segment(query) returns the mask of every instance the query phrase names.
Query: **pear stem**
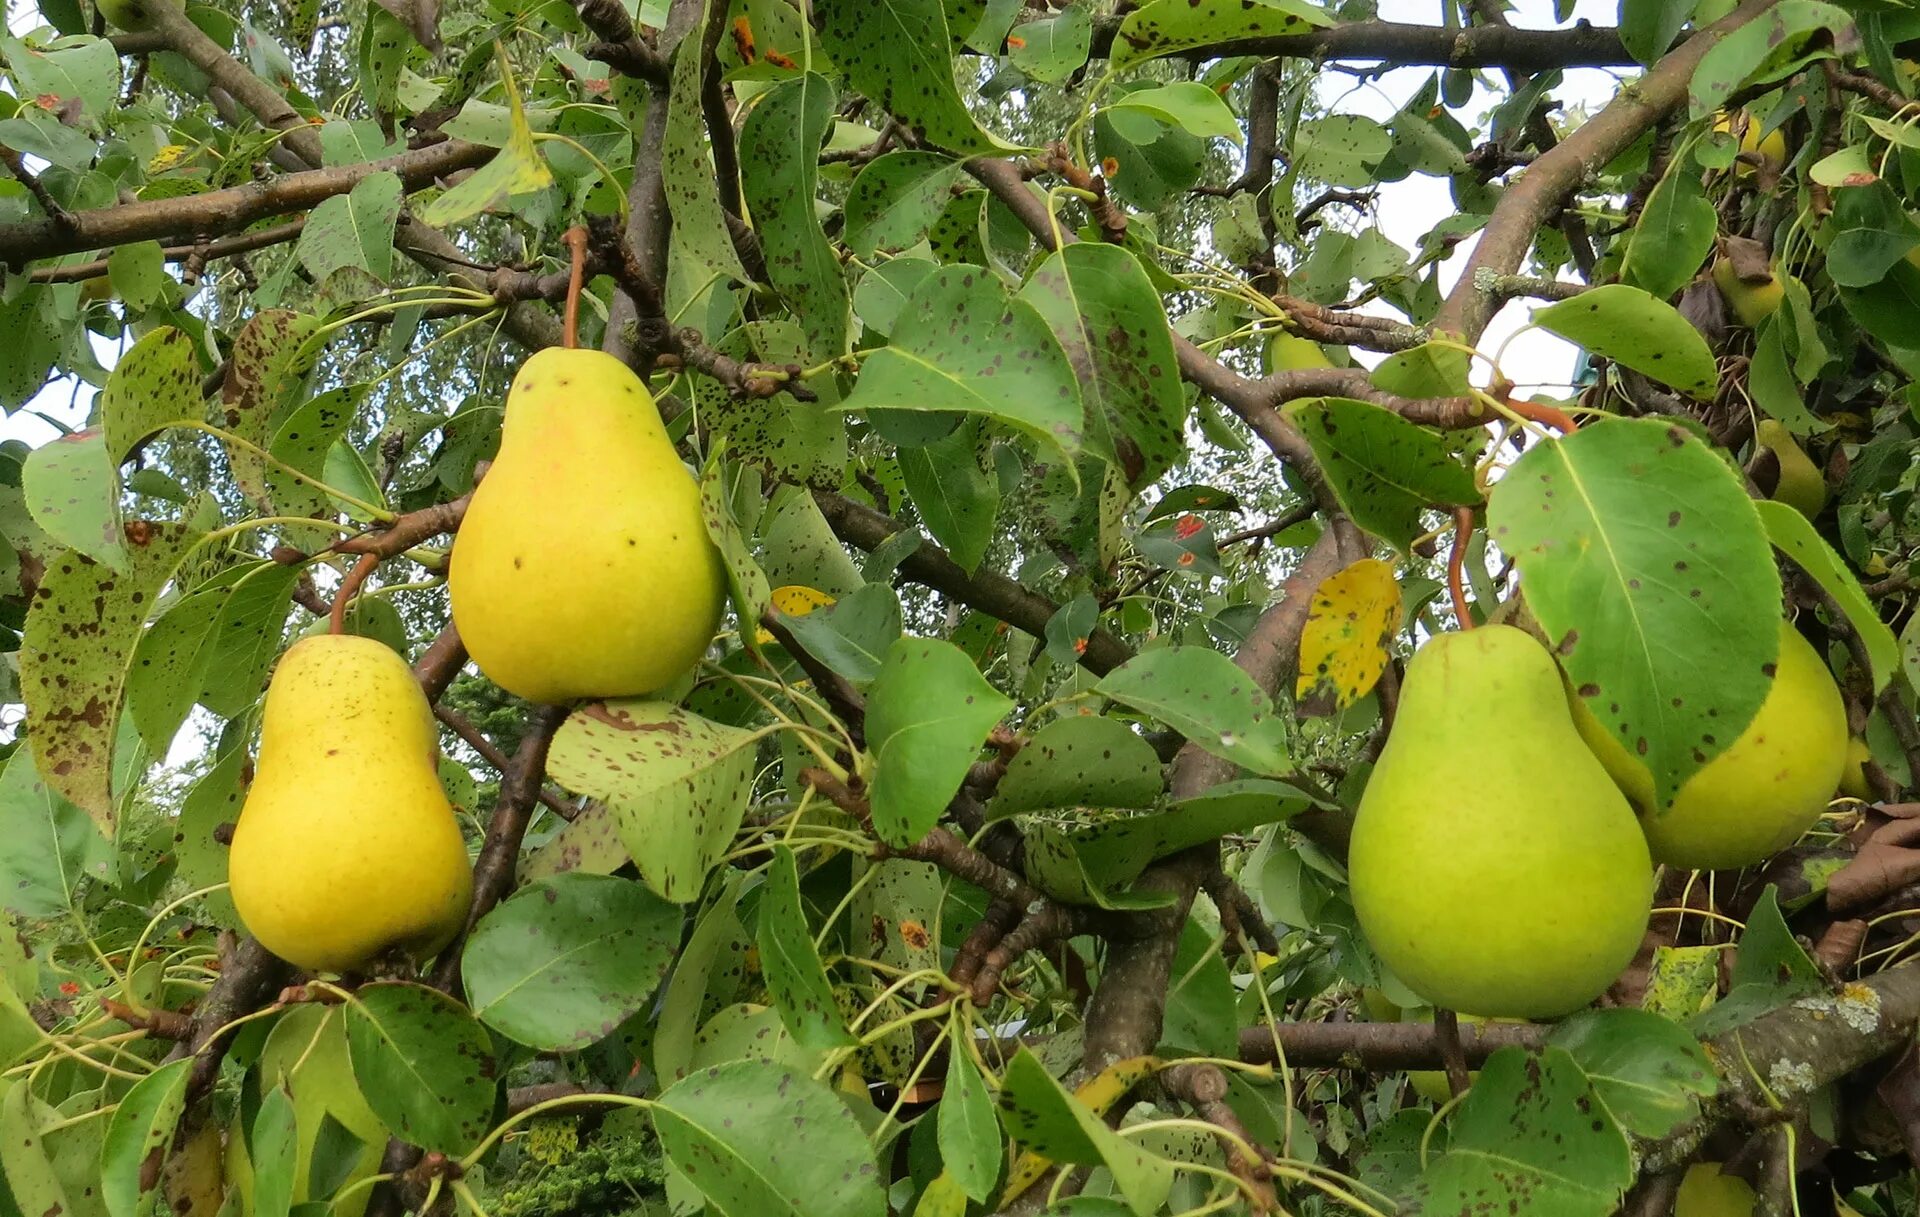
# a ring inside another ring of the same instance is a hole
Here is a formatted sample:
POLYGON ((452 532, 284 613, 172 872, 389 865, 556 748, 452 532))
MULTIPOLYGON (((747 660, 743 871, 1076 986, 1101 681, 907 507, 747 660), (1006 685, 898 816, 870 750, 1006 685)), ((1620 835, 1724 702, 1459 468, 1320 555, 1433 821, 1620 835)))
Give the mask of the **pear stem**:
POLYGON ((1461 631, 1474 629, 1474 623, 1470 613, 1464 585, 1464 569, 1465 551, 1473 530, 1473 509, 1469 507, 1455 508, 1455 532, 1447 569, 1447 586, 1461 631))
POLYGON ((379 555, 370 553, 362 556, 344 577, 331 607, 329 632, 336 635, 345 634, 345 615, 349 604, 362 584, 380 562, 379 555))
POLYGON ((571 251, 570 277, 565 301, 563 343, 566 348, 575 349, 578 345, 577 319, 579 299, 583 285, 587 247, 587 230, 582 226, 577 225, 567 230, 563 238, 571 251))
POLYGON ((1515 413, 1526 419, 1554 427, 1565 435, 1578 431, 1578 424, 1571 415, 1554 406, 1538 402, 1520 401, 1507 397, 1504 404, 1515 413))

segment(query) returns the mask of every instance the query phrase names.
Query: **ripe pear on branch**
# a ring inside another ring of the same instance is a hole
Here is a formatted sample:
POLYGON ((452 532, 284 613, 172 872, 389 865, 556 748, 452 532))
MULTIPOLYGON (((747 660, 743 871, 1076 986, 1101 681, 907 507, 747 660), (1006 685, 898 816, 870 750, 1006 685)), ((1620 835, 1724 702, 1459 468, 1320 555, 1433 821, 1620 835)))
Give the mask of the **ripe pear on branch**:
POLYGON ((715 637, 724 601, 724 570, 704 522, 698 486, 681 461, 645 386, 623 362, 597 350, 548 348, 523 364, 508 395, 500 452, 471 500, 450 557, 449 587, 455 624, 474 661, 495 684, 528 700, 548 703, 649 694, 675 682, 697 663, 715 637))
POLYGON ((273 953, 309 971, 357 971, 392 951, 423 959, 447 945, 463 926, 471 898, 471 868, 460 828, 438 778, 436 721, 405 659, 377 640, 344 634, 306 637, 288 649, 275 669, 265 702, 256 774, 233 834, 229 859, 230 893, 244 926, 273 953))
POLYGON ((1574 720, 1594 753, 1637 808, 1655 861, 1693 869, 1728 869, 1756 864, 1794 842, 1819 818, 1841 781, 1850 743, 1844 704, 1835 681, 1813 647, 1785 621, 1772 686, 1758 713, 1729 747, 1687 778, 1668 808, 1657 808, 1651 772, 1575 695, 1574 720))
POLYGON ((1652 865, 1629 805, 1573 729, 1556 664, 1536 639, 1512 626, 1492 625, 1428 640, 1408 665, 1393 729, 1358 807, 1349 856, 1351 892, 1359 923, 1380 959, 1412 990, 1436 1005, 1484 1017, 1541 1019, 1565 1015, 1597 998, 1633 958, 1652 908, 1652 865))
POLYGON ((1755 327, 1778 310, 1785 296, 1784 284, 1769 262, 1766 247, 1757 241, 1742 237, 1730 237, 1722 241, 1723 253, 1713 264, 1711 274, 1715 284, 1738 319, 1749 328, 1755 327))

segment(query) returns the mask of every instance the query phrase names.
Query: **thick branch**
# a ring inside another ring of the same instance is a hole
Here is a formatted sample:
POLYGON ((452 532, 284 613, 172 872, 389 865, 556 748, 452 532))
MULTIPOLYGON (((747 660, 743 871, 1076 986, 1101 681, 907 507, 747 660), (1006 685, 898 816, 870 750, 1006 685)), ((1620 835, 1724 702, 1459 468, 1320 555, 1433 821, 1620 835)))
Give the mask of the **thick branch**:
POLYGON ((249 936, 237 940, 230 951, 225 951, 221 971, 195 1009, 190 1038, 176 1046, 168 1059, 194 1056, 187 1089, 190 1098, 208 1094, 218 1076, 220 1063, 232 1036, 218 1033, 232 1021, 265 1005, 280 991, 292 974, 292 968, 249 936))
MULTIPOLYGON (((1491 319, 1497 304, 1493 289, 1499 278, 1518 272, 1539 228, 1558 212, 1584 181, 1686 100, 1690 80, 1703 57, 1725 34, 1768 10, 1777 0, 1747 0, 1733 13, 1682 43, 1554 148, 1543 153, 1502 196, 1477 241, 1466 268, 1433 322, 1433 328, 1463 335, 1468 342, 1476 341, 1491 319)), ((1500 27, 1475 27, 1461 35, 1510 36, 1524 32, 1500 27)), ((1550 63, 1510 64, 1532 72, 1557 65, 1550 63)))
POLYGON ((450 619, 413 665, 414 674, 429 702, 436 702, 457 676, 469 657, 453 623, 450 619))
MULTIPOLYGON (((902 562, 899 569, 908 578, 1037 637, 1043 636, 1046 624, 1061 606, 1001 575, 984 570, 970 575, 940 547, 926 541, 902 562)), ((884 514, 833 492, 815 490, 814 498, 838 538, 869 553, 903 530, 904 525, 884 514)), ((1133 656, 1125 645, 1104 630, 1095 630, 1078 662, 1096 675, 1103 675, 1133 656)))
MULTIPOLYGON (((1376 1073, 1413 1069, 1442 1069, 1445 1063, 1435 1026, 1430 1022, 1318 1022, 1270 1024, 1244 1028, 1239 1033, 1240 1058, 1250 1063, 1275 1064, 1283 1057, 1290 1068, 1351 1068, 1376 1073)), ((1468 1024, 1459 1027, 1462 1048, 1468 1064, 1477 1068, 1498 1048, 1513 1046, 1536 1048, 1543 1044, 1552 1027, 1517 1024, 1468 1024)))
POLYGON ((363 179, 385 171, 397 174, 408 191, 418 190, 451 173, 483 164, 495 151, 483 145, 448 141, 373 162, 286 175, 267 181, 177 198, 153 200, 74 212, 70 230, 47 218, 0 225, 0 260, 15 265, 69 253, 106 248, 151 239, 190 246, 198 238, 236 232, 261 219, 307 210, 328 198, 348 192, 363 179))
MULTIPOLYGON (((1629 66, 1637 62, 1623 48, 1616 30, 1579 23, 1567 29, 1535 30, 1481 25, 1463 29, 1379 21, 1344 23, 1302 34, 1232 40, 1189 49, 1178 57, 1194 61, 1250 56, 1389 63, 1395 66, 1445 66, 1459 68, 1509 68, 1528 73, 1570 66, 1629 66)), ((1106 57, 1116 37, 1121 19, 1111 17, 1096 24, 1093 46, 1094 57, 1106 57)))
MULTIPOLYGON (((163 256, 167 261, 180 262, 196 259, 201 262, 250 252, 297 239, 305 226, 305 219, 298 220, 207 242, 163 247, 163 256)), ((78 282, 108 274, 109 260, 102 258, 86 263, 39 269, 31 273, 30 280, 37 283, 63 283, 78 282)))

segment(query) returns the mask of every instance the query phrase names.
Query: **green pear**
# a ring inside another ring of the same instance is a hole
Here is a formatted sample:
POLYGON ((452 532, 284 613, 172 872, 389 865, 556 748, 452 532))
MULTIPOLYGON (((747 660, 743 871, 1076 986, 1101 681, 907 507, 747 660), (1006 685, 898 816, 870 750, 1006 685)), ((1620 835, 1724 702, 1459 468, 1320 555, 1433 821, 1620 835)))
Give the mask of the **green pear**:
POLYGON ((1306 338, 1284 331, 1276 331, 1270 337, 1267 349, 1268 372, 1328 368, 1335 366, 1320 345, 1306 338))
POLYGON ((1714 262, 1711 273, 1714 282, 1741 323, 1750 328, 1755 327, 1778 310, 1785 296, 1784 285, 1777 274, 1770 274, 1764 280, 1748 281, 1737 272, 1731 259, 1722 256, 1714 262))
POLYGON ((152 26, 152 18, 147 6, 153 0, 96 0, 96 8, 108 25, 130 32, 144 31, 152 26))
POLYGON ((1739 1177, 1723 1174, 1721 1162, 1699 1162, 1688 1166, 1674 1199, 1672 1217, 1752 1217, 1758 1197, 1751 1185, 1739 1177))
POLYGON ((1409 988, 1435 1004, 1482 1017, 1555 1018, 1586 1005, 1606 989, 1637 953, 1650 913, 1653 876, 1645 842, 1627 802, 1574 730, 1555 663, 1538 641, 1515 627, 1498 625, 1434 637, 1409 662, 1394 726, 1357 809, 1349 857, 1350 890, 1360 925, 1378 956, 1409 988))
POLYGON ((1873 759, 1871 747, 1862 737, 1855 736, 1850 738, 1838 789, 1843 795, 1864 802, 1873 802, 1876 797, 1865 770, 1866 764, 1873 759))
POLYGON ((1779 469, 1778 480, 1770 497, 1795 508, 1810 519, 1818 516, 1828 500, 1828 488, 1824 474, 1795 440, 1791 432, 1776 419, 1762 419, 1755 425, 1755 444, 1774 453, 1779 469))
POLYGON ((230 894, 245 927, 273 953, 306 970, 353 971, 396 949, 423 958, 443 948, 463 926, 471 898, 471 871, 463 836, 437 775, 437 723, 405 659, 377 640, 348 635, 317 635, 294 643, 279 660, 265 699, 256 774, 233 833, 229 859, 230 894))
POLYGON ((1757 714, 1731 746, 1689 777, 1666 810, 1657 810, 1651 772, 1576 696, 1574 719, 1597 757, 1640 812, 1653 857, 1661 863, 1692 869, 1731 869, 1758 863, 1794 842, 1819 818, 1841 781, 1849 740, 1845 708, 1836 684, 1814 649, 1785 621, 1771 689, 1757 714))
POLYGON ((623 362, 599 351, 547 348, 525 361, 508 395, 500 452, 474 495, 451 552, 449 586, 454 624, 474 661, 498 686, 529 700, 548 703, 649 694, 672 684, 696 665, 714 638, 724 602, 724 569, 705 525, 698 485, 679 459, 648 390, 623 362))

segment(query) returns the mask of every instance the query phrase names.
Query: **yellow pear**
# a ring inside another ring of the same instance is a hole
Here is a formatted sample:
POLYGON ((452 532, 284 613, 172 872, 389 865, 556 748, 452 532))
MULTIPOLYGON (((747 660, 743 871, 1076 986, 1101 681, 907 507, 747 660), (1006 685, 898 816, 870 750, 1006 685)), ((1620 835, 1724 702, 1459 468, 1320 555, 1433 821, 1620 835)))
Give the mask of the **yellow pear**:
MULTIPOLYGON (((1738 116, 1739 130, 1739 152, 1758 157, 1772 169, 1777 171, 1784 166, 1788 157, 1788 149, 1783 131, 1779 127, 1762 135, 1762 121, 1743 112, 1738 116)), ((1722 111, 1713 124, 1713 131, 1732 134, 1736 119, 1722 111)), ((1754 172, 1754 166, 1746 160, 1736 161, 1736 173, 1743 176, 1754 172)))
POLYGON ((347 635, 319 635, 300 640, 286 651, 274 672, 265 702, 256 774, 234 831, 229 859, 230 894, 245 927, 273 953, 305 969, 336 972, 357 969, 396 948, 422 958, 447 945, 462 926, 471 900, 471 875, 467 850, 437 773, 437 729, 430 709, 405 660, 377 640, 347 635))
POLYGON ((1672 1217, 1752 1217, 1756 1204, 1756 1194, 1751 1185, 1740 1177, 1722 1174, 1722 1164, 1713 1162, 1699 1162, 1688 1167, 1675 1196, 1672 1217))
POLYGON ((1755 864, 1797 840, 1820 816, 1840 781, 1849 738, 1844 704, 1834 681, 1814 649, 1784 621, 1772 687, 1756 716, 1731 746, 1687 779, 1668 808, 1656 811, 1652 778, 1644 764, 1575 697, 1574 718, 1593 751, 1640 812, 1653 857, 1661 863, 1692 869, 1729 869, 1755 864))
POLYGON ((1722 257, 1715 261, 1711 271, 1714 282, 1739 320, 1749 328, 1756 327, 1779 308, 1785 294, 1784 286, 1778 274, 1772 274, 1763 282, 1750 282, 1741 278, 1730 259, 1722 257))
POLYGON ((1828 488, 1824 474, 1795 440, 1791 432, 1776 419, 1761 419, 1755 427, 1755 443, 1774 453, 1779 469, 1779 478, 1771 496, 1774 500, 1788 504, 1810 519, 1818 516, 1828 500, 1828 488))
POLYGON ((1433 637, 1408 664, 1395 724, 1358 807, 1348 859, 1351 893, 1359 923, 1378 956, 1406 986, 1436 1005, 1487 1017, 1552 1018, 1580 1008, 1602 993, 1634 957, 1650 915, 1653 869, 1630 807, 1575 731, 1554 661, 1533 637, 1509 625, 1433 637))
POLYGON ((1867 742, 1859 736, 1852 736, 1849 741, 1838 789, 1840 793, 1863 802, 1873 802, 1876 797, 1865 772, 1865 765, 1873 759, 1871 749, 1867 742))
POLYGON ((550 703, 648 694, 673 683, 695 665, 713 640, 724 601, 724 570, 704 524, 698 486, 677 455, 646 386, 620 360, 596 350, 548 348, 526 360, 509 391, 499 454, 474 495, 451 553, 449 584, 454 622, 473 660, 496 685, 532 701, 550 703))
POLYGON ((1276 331, 1270 337, 1267 352, 1268 371, 1275 372, 1310 369, 1329 368, 1335 366, 1320 345, 1306 338, 1284 331, 1276 331))

